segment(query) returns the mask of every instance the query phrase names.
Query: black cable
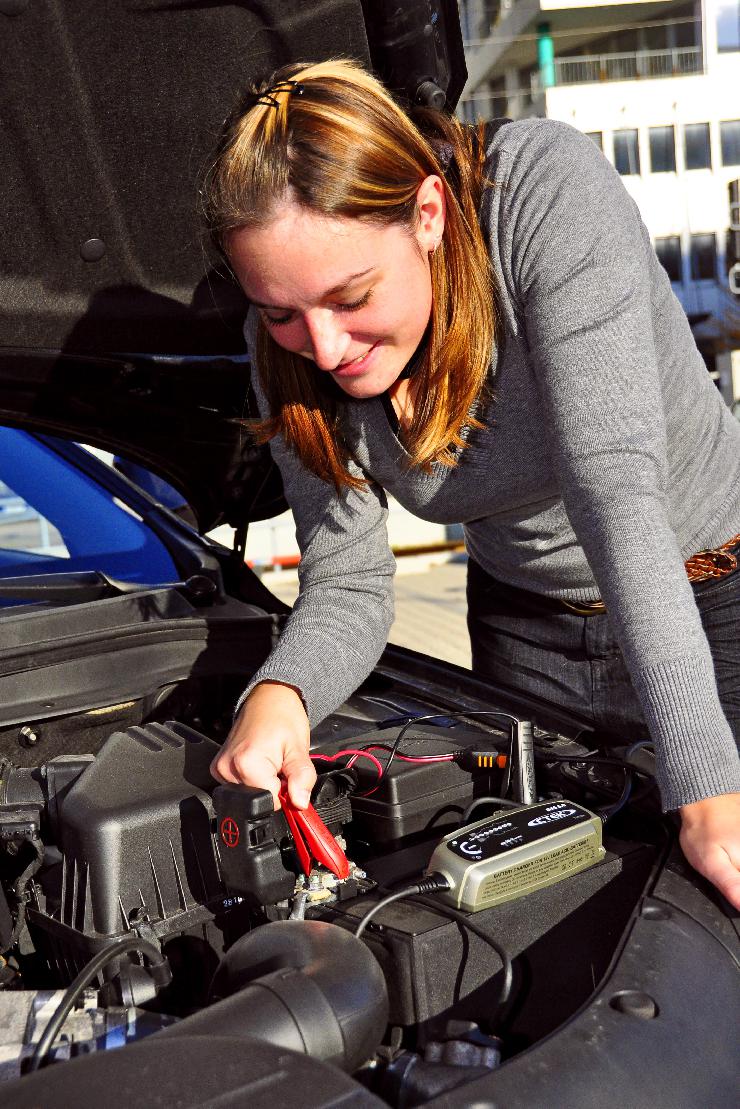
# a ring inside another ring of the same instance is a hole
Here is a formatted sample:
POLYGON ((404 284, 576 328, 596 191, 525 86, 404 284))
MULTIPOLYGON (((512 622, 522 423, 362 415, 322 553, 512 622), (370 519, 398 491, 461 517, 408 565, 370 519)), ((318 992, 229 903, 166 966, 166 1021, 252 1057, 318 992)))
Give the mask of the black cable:
POLYGON ((26 919, 26 885, 39 869, 44 859, 44 849, 43 842, 38 838, 29 836, 23 841, 30 844, 34 850, 34 857, 18 878, 14 884, 13 889, 17 904, 16 919, 7 946, 3 949, 3 953, 11 950, 20 937, 26 919))
POLYGON ((640 740, 635 742, 625 751, 624 758, 625 780, 621 795, 614 804, 599 810, 598 814, 604 823, 613 818, 628 802, 633 792, 634 780, 633 769, 640 773, 646 773, 627 766, 628 761, 635 752, 641 749, 652 746, 652 742, 648 740, 640 740))
MULTIPOLYGON (((581 763, 585 765, 599 765, 619 767, 624 770, 627 760, 639 749, 653 746, 652 741, 648 740, 638 740, 630 745, 622 756, 601 756, 588 753, 584 754, 563 755, 553 754, 535 747, 535 758, 546 763, 581 763)), ((648 776, 649 772, 637 767, 631 767, 636 773, 648 776)))
POLYGON ((157 986, 167 985, 172 978, 167 959, 152 943, 131 934, 97 953, 86 965, 65 992, 57 1008, 48 1022, 38 1042, 28 1065, 28 1073, 38 1070, 44 1061, 65 1020, 80 994, 109 962, 128 952, 140 952, 148 962, 157 986))
POLYGON ((553 763, 557 762, 568 763, 581 763, 585 765, 601 765, 612 766, 624 769, 624 759, 614 756, 572 755, 568 756, 558 755, 552 755, 535 749, 535 758, 542 762, 553 763))
POLYGON ((513 982, 513 969, 511 957, 505 949, 501 946, 466 914, 460 912, 443 903, 422 894, 428 892, 438 892, 450 888, 447 879, 438 874, 434 874, 401 890, 388 895, 379 902, 362 917, 355 930, 354 936, 361 937, 371 919, 386 906, 396 901, 407 898, 435 911, 448 918, 477 936, 492 948, 502 963, 503 977, 501 989, 492 1015, 489 1019, 493 1023, 510 998, 513 982))
POLYGON ((620 811, 627 803, 631 795, 633 786, 633 777, 630 771, 626 769, 624 785, 622 792, 617 800, 613 805, 597 810, 597 814, 604 824, 608 821, 620 811))
POLYGON ((432 874, 398 891, 391 893, 373 906, 360 920, 354 933, 357 938, 361 937, 371 919, 386 906, 396 901, 416 895, 449 889, 449 881, 441 875, 432 874))
MULTIPOLYGON (((485 710, 464 710, 464 711, 440 713, 417 717, 411 717, 401 728, 398 734, 391 744, 391 752, 384 769, 384 775, 388 772, 400 745, 408 729, 413 725, 439 720, 456 719, 461 720, 477 716, 493 716, 505 718, 515 723, 519 720, 512 714, 503 711, 485 710)), ((433 737, 422 736, 417 739, 428 739, 433 737)))
POLYGON ((465 825, 469 820, 472 813, 475 809, 485 804, 495 805, 500 808, 511 809, 523 807, 521 802, 494 796, 487 796, 474 799, 467 807, 464 811, 461 818, 461 825, 465 825))
POLYGON ((493 1024, 510 998, 513 982, 513 969, 511 957, 505 949, 499 944, 467 915, 445 904, 424 896, 413 896, 413 900, 448 917, 462 927, 473 933, 492 948, 501 961, 504 975, 500 992, 492 1015, 489 1019, 493 1024))
MULTIPOLYGON (((571 763, 580 763, 587 766, 608 766, 621 769, 625 775, 623 787, 620 795, 614 804, 598 810, 598 814, 604 823, 609 820, 626 805, 632 794, 635 773, 650 778, 649 772, 637 767, 631 767, 627 765, 629 759, 636 751, 653 745, 650 740, 638 740, 629 746, 622 757, 612 756, 574 755, 568 756, 554 755, 541 751, 535 750, 535 757, 545 762, 571 763)), ((587 788, 591 783, 583 783, 587 788)))

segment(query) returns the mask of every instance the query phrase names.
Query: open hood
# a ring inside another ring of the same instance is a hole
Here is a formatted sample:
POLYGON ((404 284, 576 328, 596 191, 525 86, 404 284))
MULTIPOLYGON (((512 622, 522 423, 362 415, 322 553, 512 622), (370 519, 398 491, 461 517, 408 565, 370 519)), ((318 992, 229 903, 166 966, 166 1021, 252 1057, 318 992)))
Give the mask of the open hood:
POLYGON ((222 357, 242 354, 245 301, 235 283, 219 271, 199 223, 198 186, 225 117, 247 82, 293 60, 348 56, 371 65, 408 99, 428 97, 453 109, 466 78, 455 0, 415 0, 403 5, 377 0, 243 0, 239 3, 193 0, 0 0, 3 58, 0 97, 0 420, 110 447, 149 465, 182 489, 204 526, 243 515, 259 518, 283 507, 266 469, 266 454, 245 446, 245 431, 234 421, 245 413, 248 373, 222 357))
POLYGON ((238 529, 248 522, 275 516, 286 509, 280 476, 267 447, 257 447, 242 421, 258 415, 250 387, 250 366, 244 358, 197 358, 166 356, 111 356, 0 349, 0 424, 68 438, 108 450, 163 477, 180 492, 194 512, 202 533, 224 522, 238 529))
POLYGON ((348 55, 367 63, 369 56, 360 0, 246 0, 242 3, 195 0, 8 0, 0 3, 4 64, 0 80, 2 227, 2 346, 51 349, 77 353, 219 354, 242 351, 243 300, 233 284, 215 278, 198 214, 198 187, 225 117, 246 83, 293 59, 348 55))

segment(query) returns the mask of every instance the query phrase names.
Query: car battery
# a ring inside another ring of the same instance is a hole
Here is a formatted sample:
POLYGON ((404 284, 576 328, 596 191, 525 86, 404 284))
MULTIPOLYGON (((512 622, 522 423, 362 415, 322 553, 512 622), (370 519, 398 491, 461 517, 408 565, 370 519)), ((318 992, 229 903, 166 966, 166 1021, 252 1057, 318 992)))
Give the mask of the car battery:
MULTIPOLYGON (((635 899, 649 878, 654 859, 653 848, 610 840, 604 859, 598 866, 576 873, 557 883, 475 913, 472 918, 477 927, 490 934, 514 961, 518 1006, 526 1007, 527 989, 521 984, 546 975, 550 1004, 546 1018, 554 1024, 570 1015, 575 999, 587 997, 611 961, 616 940, 626 925, 635 899)), ((368 925, 363 936, 383 968, 389 985, 390 1023, 405 1027, 450 1017, 476 1020, 482 1010, 495 1014, 504 975, 501 960, 484 940, 444 914, 444 901, 435 909, 429 896, 423 902, 413 899, 397 901, 384 907, 368 925)), ((335 905, 320 913, 320 917, 354 930, 363 916, 388 890, 388 877, 375 865, 367 873, 384 888, 335 905)), ((407 864, 416 849, 418 864, 417 875, 427 866, 432 845, 400 852, 407 864)), ((386 866, 395 887, 401 884, 393 855, 389 855, 386 866)), ((545 1014, 532 1012, 525 1019, 534 1023, 545 1019, 545 1014)))

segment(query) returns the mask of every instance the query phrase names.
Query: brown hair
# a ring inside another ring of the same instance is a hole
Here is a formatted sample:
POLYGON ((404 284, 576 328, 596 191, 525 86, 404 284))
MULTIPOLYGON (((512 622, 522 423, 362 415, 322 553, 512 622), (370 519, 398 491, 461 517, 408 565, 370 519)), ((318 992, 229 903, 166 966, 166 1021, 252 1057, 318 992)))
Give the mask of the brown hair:
MULTIPOLYGON (((428 470, 433 461, 455 466, 455 448, 463 448, 462 426, 483 427, 469 412, 485 385, 498 323, 490 261, 477 216, 483 187, 483 138, 442 113, 418 110, 413 120, 374 77, 353 62, 336 60, 283 68, 249 94, 228 122, 206 188, 206 215, 214 240, 228 256, 228 236, 234 229, 266 225, 288 191, 297 202, 317 214, 415 227, 418 216, 415 194, 424 178, 437 173, 446 185, 446 223, 442 242, 430 260, 433 300, 429 338, 416 375, 419 384, 406 443, 412 464, 428 470)), ((338 487, 363 485, 348 469, 349 454, 340 429, 341 400, 334 385, 307 360, 280 347, 260 321, 257 362, 271 417, 254 428, 261 442, 280 432, 308 469, 338 487)))

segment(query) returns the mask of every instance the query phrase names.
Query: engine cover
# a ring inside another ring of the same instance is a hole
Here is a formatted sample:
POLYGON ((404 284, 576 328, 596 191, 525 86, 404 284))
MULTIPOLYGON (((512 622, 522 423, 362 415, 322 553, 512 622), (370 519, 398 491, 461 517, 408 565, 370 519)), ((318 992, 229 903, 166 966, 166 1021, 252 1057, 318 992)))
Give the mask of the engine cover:
POLYGON ((70 967, 80 966, 94 954, 144 920, 159 938, 186 931, 234 908, 240 901, 229 894, 223 882, 212 832, 213 809, 210 794, 215 784, 208 767, 219 746, 184 724, 170 723, 136 727, 111 735, 94 761, 84 770, 63 800, 61 821, 61 861, 40 874, 42 895, 27 916, 52 961, 59 962, 67 979, 70 967))

